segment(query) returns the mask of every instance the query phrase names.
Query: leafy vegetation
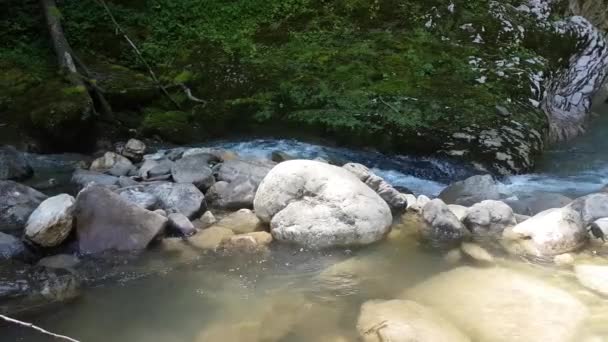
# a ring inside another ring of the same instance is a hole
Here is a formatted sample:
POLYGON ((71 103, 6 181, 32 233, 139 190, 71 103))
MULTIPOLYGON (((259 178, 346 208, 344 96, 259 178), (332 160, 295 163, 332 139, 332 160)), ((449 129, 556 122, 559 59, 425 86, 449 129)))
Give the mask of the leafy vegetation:
MULTIPOLYGON (((507 107, 512 114, 510 118, 542 131, 546 118, 526 100, 533 97, 527 79, 528 75, 550 69, 571 51, 547 51, 540 43, 555 36, 508 6, 517 0, 499 2, 515 25, 526 27, 525 39, 518 39, 518 30, 506 32, 499 17, 493 14, 490 0, 453 0, 453 11, 445 1, 387 0, 149 0, 109 1, 111 10, 181 105, 180 113, 162 96, 138 98, 136 105, 119 103, 118 109, 143 112, 137 128, 160 135, 166 139, 184 142, 184 137, 201 139, 225 132, 231 128, 244 128, 256 125, 291 128, 332 136, 336 139, 388 148, 407 148, 423 133, 430 138, 423 146, 431 150, 441 144, 444 136, 471 127, 494 128, 506 119, 495 111, 496 105, 507 107), (176 84, 186 83, 197 96, 209 102, 204 107, 188 101, 176 84), (521 62, 509 70, 496 70, 496 62, 503 60, 507 65, 513 58, 521 62), (483 64, 474 68, 472 58, 483 64)), ((94 63, 115 64, 142 74, 147 72, 126 42, 119 35, 96 0, 58 1, 65 23, 66 34, 79 52, 94 63)), ((0 21, 3 43, 0 47, 0 58, 40 80, 48 79, 50 48, 40 36, 41 16, 35 14, 35 2, 10 0, 17 9, 0 21)))

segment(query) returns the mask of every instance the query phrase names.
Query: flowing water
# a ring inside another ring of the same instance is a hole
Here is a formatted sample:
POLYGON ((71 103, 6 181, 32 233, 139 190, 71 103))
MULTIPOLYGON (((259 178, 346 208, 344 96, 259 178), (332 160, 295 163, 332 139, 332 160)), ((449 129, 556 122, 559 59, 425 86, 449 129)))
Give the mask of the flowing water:
MULTIPOLYGON (((88 274, 103 280, 92 281, 78 300, 23 318, 55 332, 65 334, 85 342, 158 342, 307 341, 357 341, 356 323, 361 304, 368 299, 394 299, 406 289, 454 266, 445 261, 444 252, 428 249, 418 244, 410 233, 415 222, 398 224, 387 240, 378 244, 357 250, 336 249, 319 252, 284 246, 273 246, 269 252, 252 255, 221 255, 186 252, 164 252, 155 247, 132 261, 119 262, 108 268, 94 269, 88 274)), ((393 184, 406 187, 419 194, 436 195, 451 181, 464 178, 474 171, 452 161, 403 156, 385 156, 375 152, 366 152, 323 146, 288 140, 252 140, 241 142, 219 142, 214 145, 232 149, 244 156, 267 157, 272 151, 280 150, 297 157, 312 158, 318 157, 337 162, 354 161, 364 163, 393 184)), ((590 133, 575 141, 551 149, 542 160, 536 174, 511 177, 505 180, 503 191, 510 196, 539 190, 557 192, 575 196, 595 191, 608 183, 608 114, 596 120, 590 133)), ((497 264, 531 274, 569 292, 588 306, 592 315, 579 337, 596 336, 598 341, 608 340, 608 301, 578 285, 570 270, 510 260, 497 253, 497 264)), ((0 323, 0 341, 54 341, 27 329, 9 327, 0 323)), ((37 169, 59 177, 68 175, 74 159, 65 156, 58 164, 57 158, 37 159, 37 169)), ((495 313, 495 320, 509 320, 513 314, 506 307, 504 312, 495 313)), ((468 291, 475 291, 475 284, 466 284, 468 291)), ((436 293, 441 298, 449 298, 450 293, 436 293)), ((556 308, 546 307, 549 317, 556 308)), ((589 255, 594 261, 600 258, 589 255)))

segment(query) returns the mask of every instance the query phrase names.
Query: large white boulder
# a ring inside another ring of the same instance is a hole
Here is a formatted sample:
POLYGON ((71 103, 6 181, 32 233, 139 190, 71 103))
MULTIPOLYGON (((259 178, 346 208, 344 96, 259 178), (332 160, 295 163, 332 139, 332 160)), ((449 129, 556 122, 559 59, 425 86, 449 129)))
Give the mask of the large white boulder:
POLYGON ((412 301, 404 300, 391 300, 387 301, 374 300, 365 302, 362 306, 357 325, 358 332, 364 342, 384 342, 388 341, 395 342, 462 342, 471 340, 460 331, 453 324, 431 309, 412 301))
POLYGON ((490 200, 486 200, 472 206, 467 211, 467 215, 463 218, 463 222, 468 229, 476 235, 485 236, 494 236, 502 234, 505 228, 515 226, 517 222, 513 211, 510 206, 500 201, 490 200))
POLYGON ((587 307, 571 294, 534 277, 501 267, 485 268, 461 267, 437 275, 417 285, 403 294, 404 298, 410 299, 431 307, 439 312, 461 329, 474 341, 513 342, 522 341, 537 341, 570 342, 575 340, 589 315, 587 307))
POLYGON ((273 168, 261 183, 254 199, 254 206, 256 214, 261 220, 270 224, 272 234, 276 240, 290 242, 315 248, 320 248, 332 246, 361 245, 372 243, 381 239, 390 231, 392 216, 390 208, 383 199, 354 175, 345 169, 320 162, 304 160, 290 160, 282 163, 273 168))
POLYGON ((531 256, 542 257, 552 256, 569 252, 577 249, 583 246, 588 240, 588 236, 580 213, 569 207, 546 210, 523 222, 511 228, 506 229, 503 233, 503 241, 508 250, 516 254, 526 254, 531 256))
POLYGON ((59 245, 68 237, 72 230, 74 218, 73 213, 75 202, 75 198, 67 194, 62 194, 47 199, 41 203, 35 211, 30 216, 27 223, 25 231, 25 235, 27 239, 43 247, 53 247, 59 245))

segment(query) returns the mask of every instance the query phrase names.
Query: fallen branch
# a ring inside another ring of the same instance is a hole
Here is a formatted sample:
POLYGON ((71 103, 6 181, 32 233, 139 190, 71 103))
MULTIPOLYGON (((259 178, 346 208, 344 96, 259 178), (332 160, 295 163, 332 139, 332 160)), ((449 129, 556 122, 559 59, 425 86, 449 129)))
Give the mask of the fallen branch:
POLYGON ((206 105, 207 103, 208 102, 204 100, 196 97, 193 95, 191 89, 186 86, 185 84, 181 83, 178 85, 182 88, 188 99, 194 102, 203 103, 201 104, 206 105))
POLYGON ((131 47, 140 61, 147 69, 149 74, 154 82, 157 86, 172 103, 180 110, 180 105, 174 100, 167 90, 158 79, 154 71, 151 67, 147 62, 138 48, 132 40, 131 40, 122 27, 115 18, 107 4, 104 0, 97 0, 99 4, 103 6, 105 11, 115 27, 118 34, 119 32, 131 47))
POLYGON ((29 323, 17 320, 4 315, 0 315, 0 319, 4 320, 4 321, 35 330, 43 334, 54 337, 55 338, 60 339, 71 342, 81 342, 77 340, 67 336, 57 334, 50 332, 31 323, 29 323))

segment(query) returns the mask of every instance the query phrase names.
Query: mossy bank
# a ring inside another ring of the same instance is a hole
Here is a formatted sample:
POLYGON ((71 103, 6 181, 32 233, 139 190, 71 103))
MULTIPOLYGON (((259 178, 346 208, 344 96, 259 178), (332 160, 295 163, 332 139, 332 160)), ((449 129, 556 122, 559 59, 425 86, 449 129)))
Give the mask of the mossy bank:
POLYGON ((82 119, 69 99, 79 90, 61 83, 54 70, 52 49, 46 38, 44 19, 35 0, 8 0, 0 12, 0 101, 1 121, 19 125, 52 146, 68 149, 102 136, 146 135, 177 143, 187 143, 238 134, 259 134, 321 137, 354 146, 375 147, 385 151, 405 153, 442 153, 475 162, 478 166, 500 174, 530 170, 542 149, 548 121, 537 104, 543 90, 534 80, 558 69, 576 48, 576 41, 557 33, 520 8, 522 1, 476 1, 314 0, 238 0, 234 1, 156 0, 110 1, 109 8, 139 49, 175 102, 170 101, 149 78, 148 70, 113 25, 97 0, 58 1, 66 34, 78 55, 89 65, 112 106, 114 114, 82 119), (201 102, 188 99, 181 85, 187 86, 201 102))

